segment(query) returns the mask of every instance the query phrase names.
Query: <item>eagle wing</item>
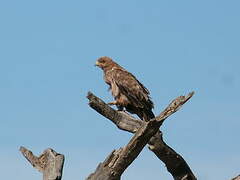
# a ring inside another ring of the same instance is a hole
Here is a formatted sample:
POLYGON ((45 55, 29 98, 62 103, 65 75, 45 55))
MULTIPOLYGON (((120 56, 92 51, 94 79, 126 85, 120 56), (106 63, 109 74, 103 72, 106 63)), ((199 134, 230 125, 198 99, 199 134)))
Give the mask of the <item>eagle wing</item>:
POLYGON ((152 109, 153 107, 153 103, 150 98, 148 89, 141 83, 136 79, 136 77, 124 69, 117 68, 112 71, 112 79, 118 88, 118 91, 126 96, 130 102, 130 104, 134 105, 136 107, 147 109, 152 109))

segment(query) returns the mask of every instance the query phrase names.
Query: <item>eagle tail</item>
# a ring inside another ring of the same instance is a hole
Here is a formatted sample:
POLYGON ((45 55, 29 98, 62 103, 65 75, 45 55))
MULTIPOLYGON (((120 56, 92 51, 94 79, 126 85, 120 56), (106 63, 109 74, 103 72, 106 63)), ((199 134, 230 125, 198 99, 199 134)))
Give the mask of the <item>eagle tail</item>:
POLYGON ((154 118, 155 118, 155 116, 153 112, 151 111, 153 110, 144 110, 143 113, 143 115, 141 119, 145 121, 148 121, 154 118))
POLYGON ((149 121, 151 119, 155 118, 155 116, 151 109, 135 108, 137 107, 129 105, 125 107, 128 112, 135 114, 142 120, 145 121, 149 121))

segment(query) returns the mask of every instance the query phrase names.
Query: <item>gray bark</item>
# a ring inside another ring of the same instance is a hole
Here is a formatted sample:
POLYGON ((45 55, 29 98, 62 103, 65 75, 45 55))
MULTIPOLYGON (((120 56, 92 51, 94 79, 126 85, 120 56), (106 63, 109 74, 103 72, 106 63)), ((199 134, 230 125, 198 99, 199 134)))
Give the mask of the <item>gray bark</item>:
POLYGON ((182 157, 164 143, 161 137, 161 133, 158 128, 161 126, 165 119, 180 109, 182 105, 190 99, 194 95, 191 93, 187 96, 181 96, 172 101, 169 105, 160 115, 153 119, 147 122, 142 121, 138 120, 123 112, 116 111, 110 107, 100 99, 91 93, 89 93, 87 97, 89 100, 89 105, 95 110, 104 116, 109 119, 121 129, 131 132, 135 134, 128 144, 124 147, 112 152, 104 162, 99 164, 99 165, 95 172, 90 175, 86 180, 118 180, 127 167, 130 165, 139 154, 146 144, 149 143, 150 144, 150 148, 166 165, 169 172, 173 175, 174 179, 183 180, 194 180, 196 179, 189 167, 182 157), (100 175, 104 175, 100 179, 100 175), (166 152, 161 152, 164 150, 166 152), (175 162, 170 162, 173 160, 175 162))
POLYGON ((64 160, 64 155, 60 154, 59 154, 52 149, 47 149, 38 157, 36 156, 30 151, 24 147, 20 147, 20 150, 25 158, 30 162, 33 167, 40 171, 43 175, 43 180, 61 180, 63 170, 64 160))

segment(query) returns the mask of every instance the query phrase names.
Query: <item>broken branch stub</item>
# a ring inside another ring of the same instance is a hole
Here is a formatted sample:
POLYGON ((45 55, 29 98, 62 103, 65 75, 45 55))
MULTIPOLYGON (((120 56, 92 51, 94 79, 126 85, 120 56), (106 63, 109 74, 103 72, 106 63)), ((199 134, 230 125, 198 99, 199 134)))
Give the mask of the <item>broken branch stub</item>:
POLYGON ((63 170, 64 160, 64 155, 60 154, 57 153, 57 152, 50 148, 46 149, 39 157, 35 156, 31 151, 24 147, 20 147, 20 150, 23 155, 31 164, 31 165, 42 173, 43 173, 43 180, 61 180, 63 170))

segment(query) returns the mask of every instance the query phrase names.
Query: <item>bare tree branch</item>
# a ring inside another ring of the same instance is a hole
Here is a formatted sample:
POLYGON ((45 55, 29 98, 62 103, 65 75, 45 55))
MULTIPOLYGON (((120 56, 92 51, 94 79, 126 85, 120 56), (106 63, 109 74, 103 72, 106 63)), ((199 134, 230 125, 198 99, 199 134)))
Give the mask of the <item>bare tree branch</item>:
MULTIPOLYGON (((145 122, 137 119, 124 112, 115 110, 110 107, 104 102, 93 94, 89 92, 87 96, 89 100, 89 105, 98 112, 113 122, 118 128, 135 134, 128 144, 124 147, 114 151, 108 156, 104 162, 99 164, 95 172, 88 176, 87 180, 119 180, 122 174, 128 166, 132 163, 142 150, 147 143, 148 143, 150 150, 154 152, 157 157, 164 162, 169 172, 171 173, 175 180, 197 180, 184 159, 165 143, 162 138, 162 133, 159 129, 165 119, 177 111, 186 102, 193 96, 193 92, 186 96, 181 96, 172 101, 166 109, 158 116, 148 122, 145 122)), ((34 155, 31 151, 23 147, 19 148, 25 158, 31 163, 33 167, 43 173, 43 180, 61 180, 65 155, 59 154, 52 149, 47 149, 38 157, 34 155)), ((240 180, 240 175, 232 179, 233 180, 240 180)))
POLYGON ((43 173, 43 180, 61 180, 63 167, 64 161, 64 155, 60 154, 59 154, 52 149, 47 149, 38 157, 34 155, 33 154, 32 152, 24 147, 20 147, 20 150, 25 158, 32 164, 32 166, 38 170, 43 173))
MULTIPOLYGON (((154 143, 158 142, 152 138, 153 134, 155 139, 160 140, 161 145, 168 150, 164 155, 168 155, 169 149, 173 150, 164 144, 160 135, 157 131, 162 124, 165 119, 175 112, 180 109, 180 107, 192 97, 194 93, 191 93, 187 96, 181 96, 172 101, 169 105, 160 115, 153 119, 147 122, 140 121, 130 116, 125 113, 114 110, 101 100, 90 92, 89 92, 87 97, 89 100, 89 105, 98 112, 104 116, 109 119, 114 123, 121 129, 126 130, 130 132, 136 132, 135 134, 128 144, 128 145, 122 148, 117 151, 113 151, 109 157, 102 163, 98 167, 95 172, 88 177, 88 180, 92 180, 99 179, 99 174, 104 174, 105 176, 101 180, 114 179, 120 179, 121 175, 124 171, 132 162, 139 154, 145 145, 149 142, 150 138, 153 142, 150 147, 153 146, 153 148, 149 148, 156 150, 155 147, 159 150, 160 145, 158 147, 154 143)), ((188 173, 184 173, 180 178, 178 172, 177 175, 173 174, 174 171, 170 172, 173 175, 174 179, 180 179, 184 180, 189 179, 196 179, 192 173, 190 169, 186 163, 183 158, 178 158, 178 161, 184 161, 188 173)), ((154 154, 159 155, 163 155, 163 153, 154 154)), ((172 169, 169 166, 167 170, 172 169)), ((169 157, 166 159, 174 159, 169 157)), ((179 155, 175 153, 175 154, 179 157, 179 155)), ((162 156, 160 159, 164 159, 162 156)), ((170 163, 164 163, 167 165, 170 163)), ((159 145, 159 142, 156 144, 159 145)), ((162 150, 163 148, 160 148, 162 150)))
POLYGON ((240 175, 238 175, 238 176, 232 179, 233 180, 240 180, 240 175))

